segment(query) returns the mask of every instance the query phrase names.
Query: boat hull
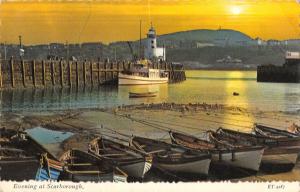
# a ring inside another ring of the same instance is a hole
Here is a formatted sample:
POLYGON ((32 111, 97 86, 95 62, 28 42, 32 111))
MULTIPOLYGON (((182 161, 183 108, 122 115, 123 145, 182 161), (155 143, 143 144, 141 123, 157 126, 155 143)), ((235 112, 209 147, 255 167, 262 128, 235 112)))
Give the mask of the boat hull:
POLYGON ((215 164, 216 163, 228 165, 233 167, 237 167, 255 171, 257 171, 259 170, 262 159, 264 153, 264 149, 256 149, 258 150, 248 151, 240 151, 234 152, 234 159, 232 153, 233 152, 227 152, 221 153, 221 155, 218 153, 212 153, 212 160, 215 164))
POLYGON ((127 177, 125 176, 112 173, 100 174, 102 175, 96 174, 92 174, 74 173, 68 173, 66 177, 64 177, 64 180, 67 180, 75 182, 84 182, 88 181, 99 182, 127 182, 127 177))
POLYGON ((294 148, 290 149, 286 148, 282 148, 278 147, 278 148, 265 149, 265 152, 263 156, 262 162, 261 169, 267 171, 288 171, 292 169, 294 169, 293 168, 297 162, 298 157, 300 150, 299 148, 294 148))
POLYGON ((164 84, 168 83, 168 77, 164 78, 152 78, 136 76, 123 74, 124 73, 119 73, 118 78, 118 84, 121 85, 141 85, 158 84, 164 84))
POLYGON ((152 165, 150 162, 144 161, 145 162, 140 162, 123 166, 121 166, 122 171, 123 170, 129 175, 136 178, 144 178, 144 176, 150 169, 152 165))
POLYGON ((198 160, 190 162, 174 164, 160 163, 156 164, 155 166, 161 169, 172 172, 189 173, 203 175, 208 175, 209 167, 210 167, 211 159, 204 159, 202 160, 198 160))
POLYGON ((38 169, 40 166, 38 159, 28 159, 24 160, 20 159, 12 160, 4 160, 4 159, 0 161, 1 173, 1 180, 4 181, 10 181, 8 180, 15 181, 34 180, 38 169))

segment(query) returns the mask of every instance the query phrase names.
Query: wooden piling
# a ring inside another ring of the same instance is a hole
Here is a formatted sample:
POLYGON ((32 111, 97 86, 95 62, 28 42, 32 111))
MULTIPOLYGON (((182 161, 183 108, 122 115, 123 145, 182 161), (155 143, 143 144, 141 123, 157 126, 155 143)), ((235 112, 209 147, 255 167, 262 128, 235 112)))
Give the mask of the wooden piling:
POLYGON ((72 87, 72 68, 71 64, 72 66, 72 61, 68 61, 68 72, 69 70, 68 76, 69 86, 72 87))
POLYGON ((86 59, 83 63, 83 82, 85 88, 86 82, 86 59))
MULTIPOLYGON (((32 60, 27 65, 26 61, 21 60, 20 66, 21 70, 16 74, 14 73, 16 69, 14 58, 11 58, 7 63, 9 68, 3 67, 5 63, 0 63, 0 87, 7 87, 11 88, 16 87, 25 87, 32 84, 34 88, 41 84, 45 89, 47 84, 54 86, 61 85, 61 87, 68 86, 72 87, 72 83, 74 86, 73 80, 77 82, 76 83, 77 87, 82 85, 86 86, 89 85, 93 86, 97 84, 107 83, 109 81, 117 77, 119 72, 125 71, 131 68, 132 63, 124 61, 110 62, 108 60, 95 62, 91 62, 86 60, 82 61, 76 61, 76 78, 72 80, 72 76, 75 76, 75 69, 72 71, 72 61, 56 60, 44 61, 40 61, 32 60), (8 74, 9 81, 4 81, 4 74, 8 74), (16 79, 17 75, 21 75, 21 80, 19 84, 19 77, 16 79), (31 80, 33 81, 29 80, 27 76, 29 71, 31 80), (52 83, 46 81, 51 79, 52 83), (55 67, 59 67, 59 69, 55 69, 55 67), (41 78, 38 77, 41 73, 41 78)), ((183 81, 186 79, 184 69, 182 66, 176 65, 172 65, 171 63, 163 62, 158 64, 156 63, 151 65, 152 67, 162 69, 164 68, 169 75, 169 82, 174 83, 183 81)), ((0 62, 4 62, 2 59, 0 62)))
POLYGON ((15 86, 14 73, 14 67, 13 66, 14 64, 13 55, 10 60, 10 69, 11 81, 11 85, 14 89, 15 86))
POLYGON ((63 63, 62 58, 59 62, 60 68, 60 84, 62 88, 64 85, 63 81, 64 83, 64 76, 63 72, 64 74, 63 67, 63 63))
POLYGON ((111 79, 115 78, 114 77, 113 66, 114 68, 114 62, 111 62, 110 66, 111 74, 111 79))
POLYGON ((93 86, 93 63, 91 60, 90 65, 90 74, 91 86, 93 86))
POLYGON ((98 59, 97 67, 98 73, 98 84, 99 86, 101 82, 100 71, 100 59, 98 59))
POLYGON ((78 65, 78 61, 76 61, 76 66, 75 64, 76 68, 76 87, 80 86, 79 85, 79 78, 78 65))
POLYGON ((0 87, 1 89, 3 85, 2 80, 2 62, 1 53, 0 56, 0 87))
POLYGON ((26 87, 26 81, 25 74, 26 76, 25 70, 26 72, 25 67, 25 63, 23 59, 21 61, 21 66, 22 80, 23 87, 26 87))
POLYGON ((51 74, 52 86, 55 86, 55 78, 54 80, 55 76, 55 71, 53 70, 55 70, 54 66, 54 62, 52 60, 51 63, 51 74))
POLYGON ((122 64, 122 69, 125 70, 125 61, 123 61, 122 64))
POLYGON ((42 84, 45 88, 46 84, 46 71, 45 62, 46 61, 42 60, 42 84))
POLYGON ((33 86, 36 87, 36 75, 35 70, 36 66, 35 61, 34 59, 32 62, 32 76, 33 86))
POLYGON ((105 59, 104 64, 104 79, 106 82, 107 78, 107 71, 106 73, 107 65, 107 61, 105 59))

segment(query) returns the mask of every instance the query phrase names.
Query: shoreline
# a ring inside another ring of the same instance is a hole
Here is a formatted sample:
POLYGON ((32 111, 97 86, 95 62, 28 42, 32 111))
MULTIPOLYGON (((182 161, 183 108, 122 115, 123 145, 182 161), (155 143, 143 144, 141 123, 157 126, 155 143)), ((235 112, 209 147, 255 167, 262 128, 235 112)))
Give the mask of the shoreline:
MULTIPOLYGON (((56 156, 60 156, 65 151, 72 148, 87 150, 89 142, 94 138, 101 135, 112 136, 116 136, 116 132, 128 135, 136 135, 144 137, 162 140, 169 142, 168 130, 180 131, 200 137, 204 133, 209 130, 215 130, 220 127, 228 128, 246 132, 251 132, 254 123, 260 123, 273 126, 282 129, 286 128, 293 123, 300 124, 299 114, 289 114, 278 111, 269 112, 267 111, 253 110, 242 108, 217 104, 195 103, 186 104, 166 103, 157 103, 155 104, 147 104, 125 105, 112 108, 94 108, 84 109, 64 110, 42 113, 28 114, 6 113, 1 116, 1 125, 11 129, 18 129, 21 125, 25 130, 35 127, 41 127, 47 129, 56 131, 73 133, 73 135, 59 143, 52 143, 43 145, 56 156)), ((284 180, 291 181, 300 179, 300 163, 297 163, 295 168, 290 172, 274 174, 268 174, 260 172, 256 175, 251 175, 229 179, 232 181, 248 181, 279 180, 284 180)))

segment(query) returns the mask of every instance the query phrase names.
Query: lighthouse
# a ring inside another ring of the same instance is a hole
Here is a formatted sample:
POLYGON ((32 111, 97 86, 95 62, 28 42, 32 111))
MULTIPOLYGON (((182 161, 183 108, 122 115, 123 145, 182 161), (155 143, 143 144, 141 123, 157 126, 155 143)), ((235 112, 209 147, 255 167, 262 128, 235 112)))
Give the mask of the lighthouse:
POLYGON ((157 47, 156 31, 152 25, 147 34, 147 43, 145 51, 145 55, 146 59, 154 59, 163 60, 163 62, 166 58, 165 53, 165 48, 157 47))

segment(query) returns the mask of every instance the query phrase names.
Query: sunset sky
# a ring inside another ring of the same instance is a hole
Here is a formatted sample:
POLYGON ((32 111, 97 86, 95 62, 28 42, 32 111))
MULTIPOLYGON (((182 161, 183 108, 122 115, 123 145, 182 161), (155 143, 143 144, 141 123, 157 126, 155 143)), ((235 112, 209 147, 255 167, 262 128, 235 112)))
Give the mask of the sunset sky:
POLYGON ((101 41, 106 43, 114 41, 125 40, 135 40, 139 38, 139 20, 142 20, 143 24, 142 34, 145 35, 152 21, 159 34, 195 29, 217 29, 221 26, 224 29, 233 29, 241 31, 254 38, 259 37, 266 39, 277 39, 300 38, 300 6, 296 0, 113 0, 71 1, 63 0, 50 3, 42 0, 38 1, 31 0, 30 2, 2 1, 0 8, 0 42, 15 43, 18 41, 18 35, 22 35, 24 44, 36 44, 54 42, 68 42, 72 43, 91 42, 97 42, 101 41))

